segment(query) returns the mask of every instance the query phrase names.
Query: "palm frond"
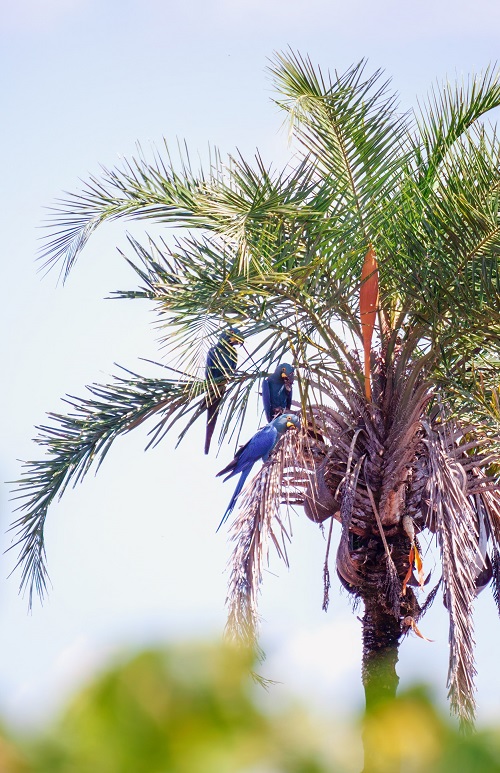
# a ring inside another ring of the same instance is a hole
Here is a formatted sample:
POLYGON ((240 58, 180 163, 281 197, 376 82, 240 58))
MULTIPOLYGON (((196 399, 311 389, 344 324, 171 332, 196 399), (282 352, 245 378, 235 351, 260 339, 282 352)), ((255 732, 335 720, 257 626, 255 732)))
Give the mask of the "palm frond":
POLYGON ((441 165, 458 140, 487 113, 500 105, 500 84, 499 73, 494 67, 488 67, 482 75, 470 76, 466 82, 454 85, 447 83, 432 90, 428 99, 422 106, 420 112, 416 117, 420 143, 422 148, 422 153, 419 172, 421 184, 429 189, 440 171, 441 165))
MULTIPOLYGON (((180 172, 176 171, 165 142, 165 159, 157 154, 153 162, 147 162, 139 145, 139 155, 124 163, 124 168, 102 169, 100 177, 92 175, 79 193, 70 193, 51 208, 52 213, 49 220, 52 233, 48 238, 42 251, 43 267, 48 269, 62 260, 60 275, 65 280, 83 248, 96 228, 105 221, 123 217, 150 218, 169 224, 180 224, 210 228, 201 210, 206 182, 202 172, 196 175, 191 170, 188 153, 180 160, 180 172)), ((219 174, 218 158, 216 154, 216 165, 211 168, 212 178, 219 174)))
POLYGON ((121 218, 147 219, 173 226, 205 229, 219 234, 236 248, 240 269, 248 269, 250 263, 260 267, 267 240, 276 241, 276 230, 281 231, 285 222, 303 223, 321 219, 320 197, 316 197, 313 208, 307 202, 318 184, 312 180, 313 172, 306 160, 291 171, 277 173, 266 167, 258 154, 255 169, 243 159, 230 158, 227 165, 222 165, 218 152, 207 176, 201 171, 194 175, 187 157, 181 156, 178 172, 165 142, 165 157, 156 152, 153 161, 147 161, 141 150, 137 157, 125 162, 123 168, 102 168, 100 177, 92 175, 81 191, 56 202, 49 219, 52 235, 47 239, 41 255, 45 260, 43 267, 49 268, 62 260, 61 275, 66 279, 79 254, 96 228, 105 221, 121 218))
POLYGON ((448 454, 442 438, 428 426, 424 424, 428 448, 429 476, 427 488, 429 514, 436 532, 442 557, 443 585, 444 597, 450 620, 449 636, 450 656, 448 678, 449 696, 452 708, 464 723, 472 723, 475 712, 474 684, 475 670, 472 608, 476 593, 475 573, 478 538, 476 515, 467 496, 466 477, 458 461, 448 454))
POLYGON ((270 69, 278 90, 284 97, 276 101, 289 113, 292 127, 307 156, 314 160, 318 176, 335 191, 335 201, 343 201, 344 241, 358 239, 358 249, 366 251, 370 243, 375 243, 381 220, 387 218, 387 211, 399 186, 399 174, 405 161, 408 149, 406 140, 409 128, 406 118, 397 113, 394 95, 388 93, 387 83, 381 82, 381 71, 365 77, 365 65, 363 61, 347 70, 344 74, 324 77, 321 70, 313 68, 310 60, 290 51, 286 54, 277 54, 270 69))
POLYGON ((320 360, 327 356, 338 367, 352 359, 345 343, 335 331, 334 320, 337 315, 359 336, 360 327, 345 287, 339 282, 330 285, 329 297, 322 302, 315 292, 314 270, 322 268, 315 263, 308 267, 285 268, 286 254, 281 254, 279 263, 265 272, 242 273, 236 266, 237 256, 229 246, 211 238, 178 240, 173 250, 163 242, 150 239, 147 248, 130 237, 135 256, 129 261, 143 282, 140 293, 118 292, 119 297, 146 297, 156 302, 159 313, 159 327, 163 331, 162 342, 166 351, 177 357, 176 363, 181 369, 195 372, 203 366, 210 336, 220 330, 221 320, 242 326, 246 338, 258 341, 252 351, 252 360, 259 371, 265 371, 289 346, 296 361, 315 367, 315 357, 320 360))
POLYGON ((24 463, 23 477, 17 483, 15 499, 23 500, 17 509, 22 513, 10 528, 18 533, 11 549, 19 545, 20 553, 16 567, 22 567, 20 589, 27 589, 31 608, 35 589, 42 599, 46 593, 47 573, 45 564, 44 529, 48 509, 52 503, 61 497, 69 484, 75 485, 83 479, 93 464, 99 468, 111 446, 118 436, 130 431, 151 417, 155 416, 180 419, 189 405, 203 389, 204 381, 144 378, 128 371, 129 377, 116 377, 112 386, 94 385, 87 387, 92 397, 82 398, 70 397, 65 400, 74 411, 68 414, 49 413, 52 424, 39 427, 39 434, 35 441, 48 452, 45 459, 24 463))
POLYGON ((291 434, 287 433, 268 462, 264 464, 252 480, 245 495, 240 511, 231 527, 231 539, 235 544, 229 564, 230 568, 230 575, 227 599, 228 617, 226 627, 227 636, 254 647, 256 643, 259 624, 258 597, 265 567, 269 559, 269 548, 272 543, 281 559, 288 565, 286 546, 291 536, 280 516, 280 508, 283 497, 283 481, 286 469, 295 467, 299 462, 296 457, 297 449, 291 434))

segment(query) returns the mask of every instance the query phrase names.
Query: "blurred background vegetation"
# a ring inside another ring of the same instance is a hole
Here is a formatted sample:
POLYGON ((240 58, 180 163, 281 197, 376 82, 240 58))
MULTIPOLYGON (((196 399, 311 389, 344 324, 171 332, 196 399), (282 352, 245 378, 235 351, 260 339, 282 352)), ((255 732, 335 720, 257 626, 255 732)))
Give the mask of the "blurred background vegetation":
POLYGON ((325 716, 313 716, 295 704, 277 708, 268 700, 266 691, 249 675, 255 666, 252 654, 233 647, 189 643, 182 646, 151 650, 124 657, 79 691, 62 713, 41 731, 24 733, 0 725, 0 773, 355 773, 362 769, 361 733, 367 734, 373 754, 370 770, 384 773, 401 768, 406 773, 438 773, 500 772, 500 728, 482 729, 468 736, 460 735, 447 715, 437 709, 425 688, 419 686, 401 694, 396 702, 380 703, 369 717, 345 717, 345 724, 325 716))

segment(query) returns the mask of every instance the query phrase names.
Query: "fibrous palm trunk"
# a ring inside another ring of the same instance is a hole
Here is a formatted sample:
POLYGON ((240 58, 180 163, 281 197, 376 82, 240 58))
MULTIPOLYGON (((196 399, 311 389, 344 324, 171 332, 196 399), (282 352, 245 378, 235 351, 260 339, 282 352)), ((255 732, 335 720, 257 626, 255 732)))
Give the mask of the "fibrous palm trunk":
POLYGON ((399 679, 396 670, 398 659, 399 642, 402 634, 400 620, 383 607, 376 598, 365 598, 364 602, 365 612, 362 620, 363 630, 363 653, 362 676, 366 701, 366 711, 370 711, 382 701, 395 697, 399 679))

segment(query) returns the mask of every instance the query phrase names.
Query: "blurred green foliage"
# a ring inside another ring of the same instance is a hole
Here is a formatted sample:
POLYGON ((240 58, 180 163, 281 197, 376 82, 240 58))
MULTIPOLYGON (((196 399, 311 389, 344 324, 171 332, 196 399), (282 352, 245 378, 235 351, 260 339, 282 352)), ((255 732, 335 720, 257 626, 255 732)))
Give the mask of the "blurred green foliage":
POLYGON ((0 773, 359 773, 362 766, 362 733, 370 752, 369 773, 389 773, 399 770, 409 773, 500 773, 500 731, 487 730, 466 736, 460 735, 449 719, 436 709, 425 690, 416 688, 401 695, 396 702, 380 703, 372 713, 360 721, 353 720, 342 726, 327 717, 312 717, 296 706, 278 710, 265 709, 265 693, 250 677, 254 657, 240 648, 186 645, 173 648, 143 652, 110 669, 77 694, 60 718, 39 736, 20 738, 0 728, 0 773))
POLYGON ((365 744, 369 751, 369 761, 365 773, 439 773, 500 773, 500 730, 479 730, 474 732, 460 733, 455 722, 434 706, 427 690, 422 687, 415 687, 402 693, 397 699, 380 703, 363 721, 363 732, 365 744))

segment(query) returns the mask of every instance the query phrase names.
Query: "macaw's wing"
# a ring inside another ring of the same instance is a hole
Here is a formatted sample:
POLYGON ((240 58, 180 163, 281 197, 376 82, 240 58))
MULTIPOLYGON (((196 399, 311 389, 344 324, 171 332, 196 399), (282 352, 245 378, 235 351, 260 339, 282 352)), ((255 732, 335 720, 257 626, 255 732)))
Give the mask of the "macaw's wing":
POLYGON ((217 346, 212 346, 209 350, 207 354, 205 373, 206 380, 212 381, 222 377, 222 374, 218 366, 219 364, 217 354, 217 346))
POLYGON ((237 362, 237 353, 235 348, 226 342, 222 342, 210 348, 207 355, 205 375, 211 381, 217 381, 228 378, 234 372, 237 362))
POLYGON ((239 461, 241 455, 250 442, 249 440, 247 443, 239 447, 237 451, 233 460, 223 469, 216 474, 216 478, 227 473, 231 473, 224 479, 226 480, 233 475, 237 474, 241 470, 235 469, 239 461))
POLYGON ((225 479, 226 480, 242 471, 250 470, 257 460, 262 458, 272 450, 277 434, 277 430, 271 425, 267 425, 261 429, 244 445, 239 448, 233 460, 222 470, 216 476, 220 476, 229 472, 225 479))
POLYGON ((280 409, 284 409, 284 387, 282 379, 276 380, 274 375, 270 380, 270 396, 272 419, 279 413, 280 409))
POLYGON ((225 480, 241 471, 241 475, 230 502, 218 527, 217 531, 228 518, 235 507, 238 497, 242 490, 246 480, 250 473, 252 468, 256 461, 262 458, 266 460, 269 454, 273 448, 279 436, 278 432, 274 426, 267 425, 254 435, 248 443, 240 448, 237 453, 234 460, 217 475, 220 475, 229 472, 225 480))
POLYGON ((269 458, 271 453, 274 449, 278 443, 281 438, 283 433, 279 432, 273 427, 270 428, 274 431, 272 437, 270 436, 264 452, 262 455, 263 462, 267 462, 269 458))
POLYGON ((290 383, 290 387, 288 390, 284 390, 286 391, 286 410, 288 411, 291 409, 292 397, 293 392, 292 383, 290 383))
POLYGON ((257 460, 266 456, 272 448, 278 434, 276 429, 272 424, 268 424, 257 432, 251 439, 247 445, 243 448, 239 458, 240 469, 247 466, 252 466, 257 460))
POLYGON ((269 423, 273 417, 272 412, 269 379, 265 378, 262 383, 262 395, 264 410, 266 417, 269 423))
POLYGON ((218 415, 218 409, 226 388, 227 379, 234 373, 237 361, 237 354, 235 348, 226 342, 220 343, 210 348, 207 355, 205 374, 207 385, 207 394, 206 398, 207 414, 207 420, 204 453, 208 454, 210 447, 211 439, 215 428, 218 415))

